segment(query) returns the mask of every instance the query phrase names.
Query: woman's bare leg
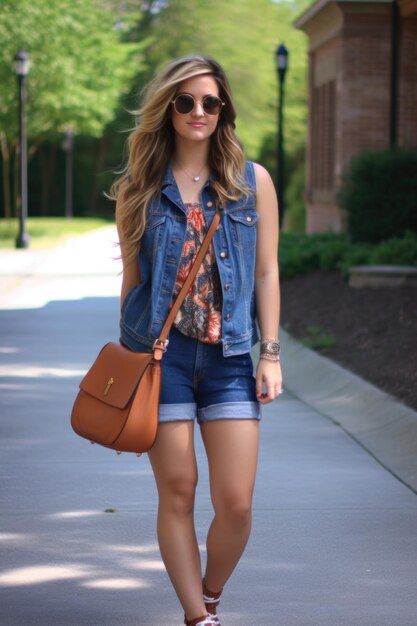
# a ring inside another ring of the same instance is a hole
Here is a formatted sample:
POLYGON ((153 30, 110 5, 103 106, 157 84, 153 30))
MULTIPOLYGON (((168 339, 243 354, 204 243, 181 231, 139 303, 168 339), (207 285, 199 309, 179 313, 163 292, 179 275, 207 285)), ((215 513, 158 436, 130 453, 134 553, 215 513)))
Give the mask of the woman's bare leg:
POLYGON ((201 424, 201 430, 209 464, 211 496, 215 512, 215 516, 210 527, 207 538, 207 561, 204 579, 209 590, 220 591, 234 570, 245 548, 250 534, 252 517, 251 513, 252 499, 256 473, 259 437, 259 421, 251 420, 218 420, 201 424))
POLYGON ((201 585, 201 562, 194 524, 194 501, 198 475, 194 447, 194 422, 180 421, 160 424, 156 442, 152 450, 148 453, 155 477, 159 496, 157 531, 160 550, 167 572, 188 619, 192 619, 206 614, 201 585))

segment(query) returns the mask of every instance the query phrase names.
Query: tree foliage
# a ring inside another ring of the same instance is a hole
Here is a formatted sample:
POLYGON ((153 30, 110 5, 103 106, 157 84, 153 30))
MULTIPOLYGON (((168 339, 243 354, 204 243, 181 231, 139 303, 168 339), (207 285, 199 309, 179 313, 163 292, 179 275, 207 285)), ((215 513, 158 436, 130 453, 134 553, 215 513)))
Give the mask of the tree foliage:
POLYGON ((13 65, 13 57, 19 48, 25 49, 30 55, 30 72, 28 86, 28 136, 38 142, 45 138, 53 138, 68 129, 92 136, 100 136, 106 125, 114 116, 121 94, 129 89, 132 78, 142 67, 141 50, 145 44, 123 40, 124 30, 111 3, 82 0, 2 0, 0 31, 0 130, 4 132, 9 140, 17 135, 17 112, 16 77, 13 65))
MULTIPOLYGON (((63 156, 60 147, 63 132, 71 129, 77 136, 74 167, 77 181, 74 197, 79 213, 107 209, 99 200, 102 189, 107 189, 112 177, 111 171, 120 165, 124 140, 133 120, 125 110, 137 108, 140 90, 161 64, 182 54, 200 52, 213 56, 224 66, 231 81, 238 112, 238 134, 244 142, 247 156, 256 160, 268 153, 264 163, 274 172, 276 147, 278 83, 274 56, 277 46, 283 41, 289 50, 289 66, 285 83, 284 135, 286 155, 297 155, 306 140, 307 40, 304 34, 294 29, 292 23, 310 0, 242 0, 231 2, 220 0, 52 0, 2 0, 0 27, 0 137, 4 165, 8 155, 8 149, 17 136, 17 88, 12 58, 20 47, 28 51, 31 61, 28 88, 27 116, 30 153, 40 144, 39 150, 29 165, 30 210, 47 212, 53 204, 52 214, 59 214, 62 206, 63 156), (44 163, 48 161, 56 164, 56 175, 44 163), (46 188, 49 181, 55 181, 50 194, 46 188), (51 156, 45 157, 51 147, 51 156)), ((11 161, 10 170, 3 172, 3 190, 13 177, 11 161)))
POLYGON ((153 35, 153 42, 147 51, 147 59, 150 70, 154 71, 157 66, 168 60, 184 54, 200 52, 213 56, 224 66, 232 85, 238 112, 238 133, 245 145, 248 157, 257 158, 265 136, 276 135, 278 86, 274 54, 278 45, 283 41, 289 51, 289 66, 285 82, 285 132, 287 149, 292 152, 304 143, 306 124, 306 90, 307 41, 304 34, 294 29, 292 23, 307 2, 303 0, 294 0, 290 2, 275 2, 271 0, 241 0, 234 2, 195 0, 158 0, 142 4, 147 17, 145 33, 153 35))
MULTIPOLYGON (((130 38, 131 25, 140 21, 140 13, 134 0, 125 0, 122 16, 116 0, 21 0, 2 0, 0 27, 0 141, 2 159, 2 182, 5 216, 11 215, 13 203, 16 210, 19 203, 17 158, 13 164, 11 147, 17 147, 18 121, 18 98, 13 60, 17 50, 24 49, 30 55, 30 71, 28 79, 27 126, 30 156, 38 150, 41 174, 34 177, 36 182, 41 178, 41 191, 35 202, 44 214, 48 211, 49 193, 58 155, 57 150, 66 131, 91 137, 101 137, 110 121, 114 118, 122 96, 129 91, 133 79, 143 68, 142 50, 147 42, 138 42, 130 38), (13 199, 11 189, 11 180, 14 180, 13 199)), ((29 179, 30 183, 33 170, 29 165, 29 179)), ((91 163, 90 178, 95 168, 91 163)), ((32 201, 33 185, 30 190, 32 201)))

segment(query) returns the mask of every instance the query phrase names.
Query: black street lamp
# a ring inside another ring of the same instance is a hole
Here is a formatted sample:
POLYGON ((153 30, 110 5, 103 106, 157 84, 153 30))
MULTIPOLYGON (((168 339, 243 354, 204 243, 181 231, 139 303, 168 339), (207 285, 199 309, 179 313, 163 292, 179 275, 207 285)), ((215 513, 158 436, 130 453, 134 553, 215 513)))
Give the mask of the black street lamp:
POLYGON ((23 50, 19 50, 14 57, 16 71, 18 78, 20 104, 19 109, 20 145, 20 164, 21 186, 20 193, 21 197, 20 208, 20 216, 19 233, 16 240, 16 248, 28 248, 30 240, 29 235, 26 231, 27 205, 27 146, 25 106, 27 94, 26 85, 26 81, 29 70, 29 55, 23 50))
POLYGON ((288 49, 282 44, 276 48, 276 65, 278 74, 279 84, 278 120, 278 136, 277 159, 277 190, 279 210, 279 221, 280 227, 282 227, 284 214, 284 188, 285 184, 284 165, 284 154, 283 121, 284 86, 285 75, 288 65, 288 49))

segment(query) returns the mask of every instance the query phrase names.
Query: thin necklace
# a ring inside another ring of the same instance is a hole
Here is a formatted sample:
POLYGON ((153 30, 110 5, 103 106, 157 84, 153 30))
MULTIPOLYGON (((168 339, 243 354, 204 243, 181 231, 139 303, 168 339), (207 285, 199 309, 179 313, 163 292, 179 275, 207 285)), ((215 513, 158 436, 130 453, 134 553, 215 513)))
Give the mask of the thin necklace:
POLYGON ((184 168, 179 172, 184 171, 193 182, 199 182, 201 177, 201 174, 205 167, 205 165, 203 165, 203 166, 200 170, 196 175, 192 175, 184 168))

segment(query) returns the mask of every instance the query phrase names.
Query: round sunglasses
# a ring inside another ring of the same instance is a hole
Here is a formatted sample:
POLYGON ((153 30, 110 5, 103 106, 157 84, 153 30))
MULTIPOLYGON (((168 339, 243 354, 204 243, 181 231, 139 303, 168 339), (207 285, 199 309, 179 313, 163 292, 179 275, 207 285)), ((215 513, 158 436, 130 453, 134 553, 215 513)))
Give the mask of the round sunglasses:
POLYGON ((200 101, 197 100, 190 94, 183 93, 176 96, 174 100, 171 101, 174 106, 176 112, 183 115, 191 113, 197 103, 201 104, 205 113, 209 115, 218 115, 225 104, 221 99, 215 96, 207 95, 200 101))

